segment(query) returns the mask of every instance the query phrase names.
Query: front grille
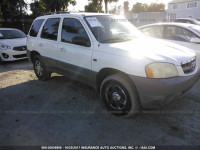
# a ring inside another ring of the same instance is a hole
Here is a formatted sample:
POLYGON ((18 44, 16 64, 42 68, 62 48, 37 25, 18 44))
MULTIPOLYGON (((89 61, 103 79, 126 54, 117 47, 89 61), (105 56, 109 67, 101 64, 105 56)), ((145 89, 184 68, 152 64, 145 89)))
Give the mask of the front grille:
POLYGON ((14 58, 20 58, 27 57, 27 54, 23 54, 19 55, 13 55, 14 58))
POLYGON ((181 65, 184 72, 186 74, 190 73, 194 71, 196 67, 196 58, 195 58, 189 62, 185 63, 181 63, 183 64, 181 65))
POLYGON ((19 47, 14 47, 13 50, 20 51, 25 51, 27 48, 27 46, 17 46, 19 47))

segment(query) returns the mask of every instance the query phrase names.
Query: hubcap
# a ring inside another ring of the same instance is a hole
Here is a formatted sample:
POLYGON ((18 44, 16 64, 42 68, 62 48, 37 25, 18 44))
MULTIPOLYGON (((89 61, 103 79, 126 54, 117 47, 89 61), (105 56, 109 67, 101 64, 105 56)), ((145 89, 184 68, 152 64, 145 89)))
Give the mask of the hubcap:
POLYGON ((116 101, 120 101, 121 100, 121 96, 116 92, 115 91, 112 95, 112 99, 116 101))
POLYGON ((105 93, 106 91, 106 98, 109 105, 111 107, 118 111, 123 110, 126 106, 127 102, 127 98, 125 93, 123 89, 118 85, 111 85, 107 87, 105 93))
POLYGON ((40 76, 42 76, 43 70, 41 63, 39 60, 36 60, 35 65, 36 73, 40 76))

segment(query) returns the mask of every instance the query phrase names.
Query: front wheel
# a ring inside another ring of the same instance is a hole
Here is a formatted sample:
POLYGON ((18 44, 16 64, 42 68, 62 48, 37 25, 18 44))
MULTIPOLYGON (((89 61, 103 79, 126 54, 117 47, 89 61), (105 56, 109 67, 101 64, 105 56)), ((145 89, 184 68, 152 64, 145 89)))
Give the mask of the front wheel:
POLYGON ((137 91, 133 84, 127 79, 120 74, 114 74, 105 78, 101 85, 100 92, 102 99, 103 104, 109 112, 117 116, 121 116, 128 117, 132 116, 136 114, 140 111, 140 102, 138 96, 137 91))
POLYGON ((44 81, 49 79, 51 75, 51 73, 47 71, 43 61, 41 57, 41 56, 38 55, 34 57, 33 65, 36 76, 41 80, 44 81))

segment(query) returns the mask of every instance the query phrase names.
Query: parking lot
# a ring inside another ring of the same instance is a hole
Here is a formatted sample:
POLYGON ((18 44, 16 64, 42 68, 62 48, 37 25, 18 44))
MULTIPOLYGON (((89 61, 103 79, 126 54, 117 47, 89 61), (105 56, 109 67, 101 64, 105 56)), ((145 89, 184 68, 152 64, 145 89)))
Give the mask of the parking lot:
POLYGON ((0 145, 87 145, 171 145, 199 145, 200 133, 200 81, 190 90, 184 95, 178 98, 173 102, 167 106, 158 110, 143 110, 143 112, 135 117, 127 119, 113 116, 105 112, 101 105, 99 95, 92 88, 80 83, 72 81, 58 74, 53 74, 51 79, 46 82, 39 81, 35 75, 31 65, 26 59, 25 61, 11 62, 0 66, 0 145))

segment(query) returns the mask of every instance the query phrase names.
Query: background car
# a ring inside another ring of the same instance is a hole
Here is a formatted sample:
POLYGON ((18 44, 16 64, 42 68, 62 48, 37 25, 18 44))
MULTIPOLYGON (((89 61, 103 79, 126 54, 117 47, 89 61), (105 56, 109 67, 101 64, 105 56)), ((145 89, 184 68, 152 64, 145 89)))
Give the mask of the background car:
POLYGON ((12 61, 16 60, 23 59, 27 58, 26 49, 27 49, 26 42, 26 34, 21 31, 17 29, 5 28, 0 28, 0 62, 5 61, 12 61))
POLYGON ((183 23, 187 23, 196 25, 200 25, 200 22, 194 19, 190 18, 178 18, 174 21, 176 22, 183 23))
POLYGON ((190 24, 182 23, 156 23, 158 24, 154 24, 143 26, 139 28, 145 35, 156 38, 167 40, 174 43, 187 47, 194 50, 196 52, 198 59, 199 64, 200 62, 200 26, 190 24))

